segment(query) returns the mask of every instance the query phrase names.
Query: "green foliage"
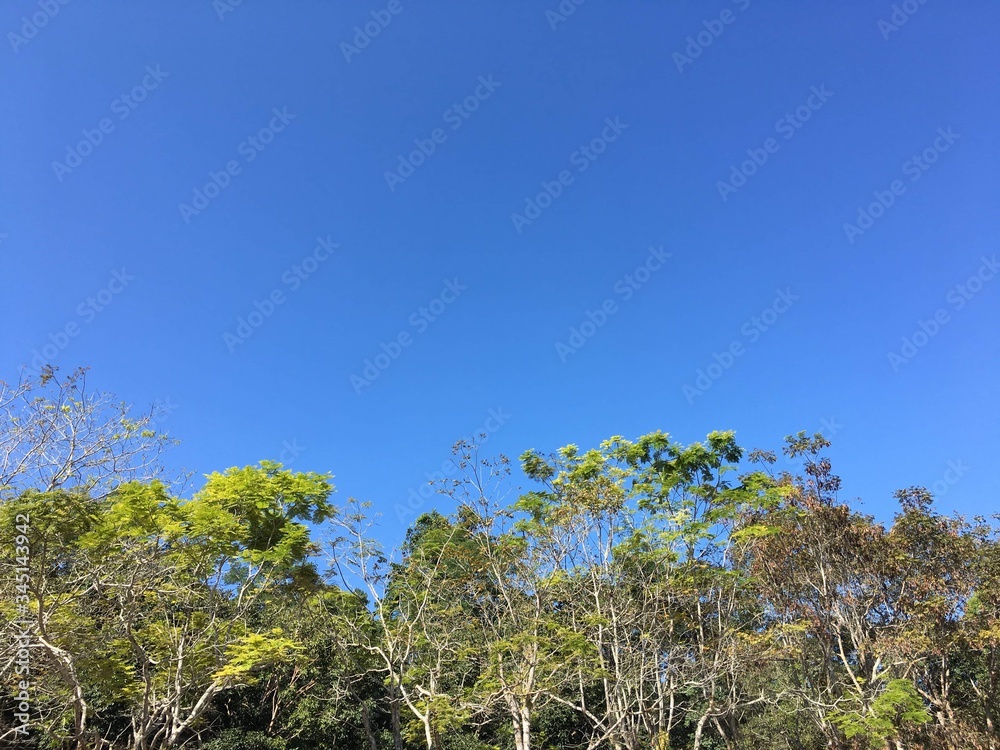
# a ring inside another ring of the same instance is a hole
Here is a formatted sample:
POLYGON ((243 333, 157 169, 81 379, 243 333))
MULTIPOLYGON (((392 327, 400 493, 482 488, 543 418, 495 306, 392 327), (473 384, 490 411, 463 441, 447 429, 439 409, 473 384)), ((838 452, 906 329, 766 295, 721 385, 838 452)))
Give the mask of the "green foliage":
POLYGON ((279 628, 273 628, 268 634, 250 633, 244 636, 238 642, 228 644, 226 648, 226 664, 212 675, 213 680, 221 684, 229 684, 237 682, 247 682, 252 672, 270 664, 291 660, 295 652, 305 648, 293 640, 283 637, 283 631, 279 628))
MULTIPOLYGON (((15 553, 0 558, 0 625, 5 632, 0 689, 0 735, 9 730, 17 704, 17 617, 31 617, 35 747, 132 749, 134 731, 143 750, 325 750, 332 747, 449 750, 511 750, 528 739, 535 748, 693 748, 775 748, 989 747, 1000 723, 1000 536, 994 523, 942 516, 921 487, 899 491, 900 512, 887 526, 836 501, 839 481, 824 456, 826 438, 799 433, 786 439, 786 455, 804 459, 804 477, 773 473, 774 453, 742 450, 732 432, 712 432, 702 441, 683 446, 661 431, 630 439, 615 435, 592 449, 569 444, 548 455, 532 450, 521 455, 521 469, 532 485, 510 502, 501 462, 460 462, 473 476, 453 482, 454 515, 431 511, 416 519, 395 557, 370 537, 365 503, 335 509, 330 475, 292 472, 272 461, 211 474, 192 497, 178 497, 168 484, 126 472, 114 482, 107 465, 78 467, 79 481, 32 487, 19 475, 0 501, 0 546, 15 553), (315 538, 333 538, 328 567, 315 538)), ((71 394, 31 411, 34 424, 66 424, 87 406, 71 394)), ((158 438, 145 421, 122 417, 108 434, 129 445, 158 438)))
POLYGON ((858 706, 852 709, 834 709, 830 715, 831 722, 842 731, 847 739, 862 738, 871 748, 883 746, 890 739, 900 737, 908 725, 923 725, 933 720, 911 680, 894 679, 887 682, 884 688, 867 707, 858 706))
POLYGON ((221 553, 235 550, 240 558, 253 565, 270 564, 285 565, 300 562, 316 549, 310 545, 308 527, 302 522, 321 523, 332 515, 333 508, 328 499, 332 491, 328 476, 312 473, 298 474, 283 470, 280 464, 264 461, 257 467, 233 468, 224 473, 215 473, 208 476, 205 486, 185 508, 185 533, 201 539, 221 553))
POLYGON ((288 746, 284 739, 269 736, 262 732, 256 731, 247 732, 239 729, 228 729, 202 745, 202 750, 286 750, 288 746))

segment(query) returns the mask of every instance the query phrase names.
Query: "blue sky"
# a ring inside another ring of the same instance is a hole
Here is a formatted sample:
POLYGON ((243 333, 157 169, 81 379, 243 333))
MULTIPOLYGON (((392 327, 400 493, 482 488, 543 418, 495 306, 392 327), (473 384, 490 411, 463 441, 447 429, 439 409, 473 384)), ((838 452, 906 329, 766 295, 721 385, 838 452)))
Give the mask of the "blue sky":
POLYGON ((11 379, 31 361, 92 368, 91 382, 140 405, 167 401, 173 410, 164 425, 184 441, 169 461, 201 473, 279 456, 298 469, 334 472, 340 495, 372 500, 393 539, 410 519, 393 509, 447 460, 454 440, 487 427, 486 450, 511 455, 662 429, 688 443, 715 429, 735 429, 742 445, 778 449, 783 436, 801 430, 831 433, 846 500, 860 495, 867 511, 889 517, 894 488, 938 483, 942 507, 971 514, 995 512, 1000 293, 996 172, 998 104, 997 5, 983 0, 958 4, 728 0, 708 2, 296 2, 209 0, 162 4, 10 2, 1 10, 0 241, 4 293, 0 299, 0 377, 11 379))

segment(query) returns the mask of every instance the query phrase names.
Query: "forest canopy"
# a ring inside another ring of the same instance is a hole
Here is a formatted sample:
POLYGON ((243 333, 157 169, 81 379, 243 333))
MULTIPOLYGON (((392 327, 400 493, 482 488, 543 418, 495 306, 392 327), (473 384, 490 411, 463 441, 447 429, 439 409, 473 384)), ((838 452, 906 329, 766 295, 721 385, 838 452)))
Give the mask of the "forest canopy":
POLYGON ((902 486, 892 521, 882 522, 842 501, 823 435, 793 434, 780 450, 798 470, 780 469, 779 453, 742 447, 732 432, 716 431, 687 446, 658 431, 632 439, 614 435, 595 447, 524 451, 517 466, 464 440, 453 449, 462 475, 437 485, 442 508, 415 519, 398 551, 384 548, 376 507, 390 507, 396 498, 336 501, 332 475, 292 471, 273 460, 209 473, 195 489, 164 470, 160 454, 174 441, 159 430, 156 410, 143 413, 89 388, 83 370, 64 377, 48 368, 37 378, 0 386, 0 746, 44 749, 377 750, 820 748, 997 748, 1000 705, 1000 552, 997 517, 966 518, 942 514, 925 488, 902 486))

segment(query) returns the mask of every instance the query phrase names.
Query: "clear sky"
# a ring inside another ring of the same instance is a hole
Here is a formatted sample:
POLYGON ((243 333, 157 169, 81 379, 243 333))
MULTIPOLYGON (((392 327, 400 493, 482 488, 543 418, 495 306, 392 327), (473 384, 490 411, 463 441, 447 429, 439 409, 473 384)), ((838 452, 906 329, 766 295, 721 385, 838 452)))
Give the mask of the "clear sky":
POLYGON ((162 400, 173 410, 164 425, 184 441, 169 459, 199 473, 279 457, 294 468, 334 472, 340 495, 373 500, 392 539, 410 519, 393 509, 445 462, 455 439, 488 428, 487 450, 511 455, 663 429, 686 444, 715 429, 734 429, 744 446, 777 449, 796 430, 830 433, 846 499, 862 496, 865 510, 888 518, 898 486, 937 484, 943 507, 971 514, 996 512, 1000 292, 997 163, 999 7, 993 0, 805 3, 800 0, 480 2, 205 0, 155 4, 43 0, 6 3, 0 12, 0 139, 1 377, 14 380, 24 364, 90 365, 92 383, 140 405, 162 400))

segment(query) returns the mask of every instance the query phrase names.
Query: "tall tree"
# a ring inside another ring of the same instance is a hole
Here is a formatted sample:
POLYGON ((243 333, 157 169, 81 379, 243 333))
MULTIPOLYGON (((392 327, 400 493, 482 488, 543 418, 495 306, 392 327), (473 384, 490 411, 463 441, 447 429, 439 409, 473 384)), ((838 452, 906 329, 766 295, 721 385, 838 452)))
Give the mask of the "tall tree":
POLYGON ((203 717, 217 694, 252 679, 254 671, 273 660, 287 658, 298 646, 278 630, 253 630, 249 617, 277 587, 299 578, 314 550, 305 522, 322 521, 330 511, 327 498, 332 489, 325 476, 287 473, 278 464, 268 463, 210 476, 203 490, 187 502, 170 496, 163 485, 128 483, 101 498, 73 498, 75 504, 57 503, 51 493, 27 493, 0 506, 0 523, 5 533, 15 515, 30 516, 29 546, 32 550, 30 584, 31 609, 38 640, 50 666, 42 692, 57 701, 61 692, 67 695, 62 713, 55 705, 46 733, 81 749, 94 745, 95 733, 107 741, 117 741, 121 728, 94 720, 91 704, 108 707, 121 703, 129 707, 129 746, 135 750, 158 750, 178 745, 203 717))
POLYGON ((154 406, 144 412, 137 412, 131 405, 119 402, 111 395, 89 389, 84 368, 62 378, 54 368, 45 367, 37 377, 26 376, 13 385, 0 380, 0 501, 27 490, 51 491, 61 488, 98 496, 127 481, 162 478, 163 472, 160 456, 175 441, 157 428, 165 413, 164 406, 154 406))

